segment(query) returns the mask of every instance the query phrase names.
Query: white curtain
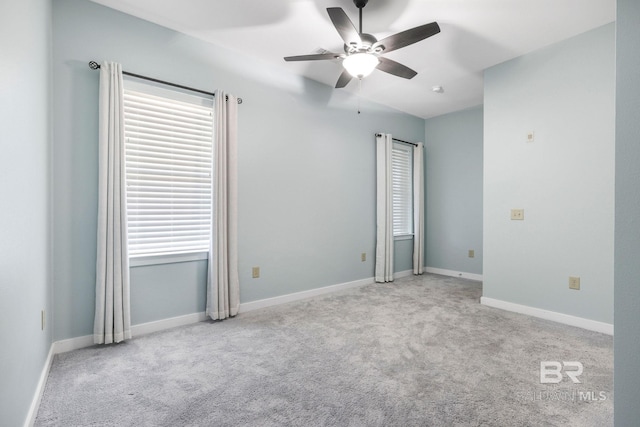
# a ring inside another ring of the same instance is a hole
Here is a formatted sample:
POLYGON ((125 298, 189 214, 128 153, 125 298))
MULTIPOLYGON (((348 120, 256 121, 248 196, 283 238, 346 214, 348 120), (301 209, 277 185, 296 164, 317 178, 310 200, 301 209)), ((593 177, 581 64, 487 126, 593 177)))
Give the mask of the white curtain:
POLYGON ((394 237, 393 239, 393 212, 392 189, 392 164, 391 160, 392 152, 392 138, 391 134, 378 134, 376 137, 376 171, 377 175, 376 196, 376 247, 375 282, 393 282, 394 237))
POLYGON ((107 344, 131 338, 130 321, 129 267, 127 245, 127 223, 125 186, 123 92, 122 70, 120 64, 106 62, 101 65, 100 74, 99 107, 99 185, 96 276, 96 297, 94 327, 94 344, 107 344))
POLYGON ((423 274, 424 258, 424 182, 423 159, 423 143, 418 143, 413 149, 413 207, 414 229, 413 267, 413 274, 423 274))
POLYGON ((237 98, 218 90, 215 95, 215 103, 213 181, 212 237, 210 245, 208 269, 207 302, 206 312, 208 316, 215 320, 235 316, 239 309, 238 249, 237 226, 237 98))

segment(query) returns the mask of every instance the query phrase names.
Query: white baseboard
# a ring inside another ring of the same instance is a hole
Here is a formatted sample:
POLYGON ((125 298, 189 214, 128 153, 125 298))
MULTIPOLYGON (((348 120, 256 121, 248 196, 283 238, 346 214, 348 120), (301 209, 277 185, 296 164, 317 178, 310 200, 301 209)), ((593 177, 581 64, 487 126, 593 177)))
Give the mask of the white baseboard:
MULTIPOLYGON (((240 313, 308 298, 315 296, 366 285, 374 283, 374 278, 367 278, 358 280, 284 295, 240 304, 239 311, 240 313)), ((206 312, 200 312, 136 325, 132 325, 131 330, 133 336, 139 336, 172 328, 186 325, 203 321, 207 319, 206 312)), ((93 338, 93 334, 69 339, 57 341, 52 344, 53 354, 62 353, 88 347, 94 345, 93 338)), ((393 273, 395 278, 401 278, 413 275, 412 269, 400 272, 393 273)))
MULTIPOLYGON (((361 286, 373 283, 373 278, 368 278, 355 281, 313 289, 305 291, 240 304, 239 312, 245 312, 254 310, 265 307, 281 304, 337 291, 361 286)), ((200 312, 136 325, 132 325, 131 330, 133 336, 139 336, 172 328, 200 322, 207 319, 205 312, 200 312)), ((54 354, 62 353, 88 347, 94 345, 93 338, 93 334, 54 342, 52 346, 54 354)), ((396 277, 403 277, 404 272, 396 273, 396 277)))
MULTIPOLYGON (((204 312, 200 312, 161 320, 131 326, 131 332, 134 337, 143 335, 179 326, 182 326, 207 320, 204 312)), ((88 347, 94 345, 93 334, 69 339, 53 342, 54 354, 62 353, 88 347)))
MULTIPOLYGON (((286 303, 308 298, 315 296, 339 291, 362 286, 372 284, 376 281, 373 277, 344 283, 293 293, 270 298, 263 299, 240 304, 239 313, 251 311, 263 308, 286 303)), ((413 276, 413 270, 406 270, 394 273, 394 279, 399 279, 405 277, 413 276)))
POLYGON ((132 325, 131 330, 133 336, 140 336, 176 327, 201 322, 207 319, 206 312, 200 312, 181 316, 135 325, 132 325))
POLYGON ((397 279, 412 276, 413 274, 413 270, 411 269, 412 270, 407 270, 399 272, 394 272, 394 280, 397 279))
POLYGON ((93 335, 88 335, 57 341, 52 344, 54 350, 54 354, 57 354, 71 351, 91 346, 94 344, 93 339, 93 335))
POLYGON ((425 267, 425 271, 428 273, 443 275, 454 277, 462 278, 477 281, 483 281, 483 276, 480 274, 469 273, 450 270, 432 267, 425 267))
POLYGON ((41 373, 30 408, 23 427, 31 427, 34 425, 37 414, 46 384, 54 355, 54 345, 52 344, 50 348, 41 373))
POLYGON ((342 290, 358 287, 374 283, 373 277, 359 280, 318 288, 308 290, 259 300, 243 303, 240 304, 239 313, 246 312, 299 300, 308 298, 319 295, 335 292, 342 290))
POLYGON ((486 297, 481 297, 481 304, 487 306, 523 314, 548 320, 593 331, 610 335, 614 335, 614 326, 611 324, 574 316, 533 307, 513 303, 486 297))

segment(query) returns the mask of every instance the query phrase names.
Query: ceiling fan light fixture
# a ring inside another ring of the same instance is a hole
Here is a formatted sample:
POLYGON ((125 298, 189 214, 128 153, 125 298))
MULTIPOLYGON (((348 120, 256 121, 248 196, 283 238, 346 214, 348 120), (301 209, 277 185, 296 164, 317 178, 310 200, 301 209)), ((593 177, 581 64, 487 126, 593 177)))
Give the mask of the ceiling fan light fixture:
POLYGON ((343 88, 355 77, 359 79, 366 77, 376 69, 392 75, 407 79, 414 78, 417 72, 382 55, 413 44, 430 37, 440 32, 439 24, 433 22, 409 29, 386 37, 381 40, 370 34, 362 32, 362 10, 369 0, 352 0, 359 11, 359 27, 358 30, 341 7, 328 7, 327 12, 333 25, 344 42, 344 53, 321 52, 309 55, 301 55, 284 57, 284 61, 309 61, 342 59, 344 69, 337 80, 335 88, 343 88))
POLYGON ((370 75, 379 63, 379 59, 375 55, 368 53, 355 53, 350 55, 343 60, 343 67, 354 77, 361 79, 370 75))

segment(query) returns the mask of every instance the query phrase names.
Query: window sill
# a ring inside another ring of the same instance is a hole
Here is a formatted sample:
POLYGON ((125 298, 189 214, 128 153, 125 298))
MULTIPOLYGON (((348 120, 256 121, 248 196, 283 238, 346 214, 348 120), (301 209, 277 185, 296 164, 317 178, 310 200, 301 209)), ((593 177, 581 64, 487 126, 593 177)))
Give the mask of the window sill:
POLYGON ((166 264, 204 260, 208 259, 208 252, 195 252, 191 253, 178 253, 158 255, 130 257, 129 260, 130 267, 136 267, 152 265, 166 264))
POLYGON ((414 236, 413 234, 409 234, 405 235, 395 235, 394 237, 394 241, 407 240, 412 240, 414 236))

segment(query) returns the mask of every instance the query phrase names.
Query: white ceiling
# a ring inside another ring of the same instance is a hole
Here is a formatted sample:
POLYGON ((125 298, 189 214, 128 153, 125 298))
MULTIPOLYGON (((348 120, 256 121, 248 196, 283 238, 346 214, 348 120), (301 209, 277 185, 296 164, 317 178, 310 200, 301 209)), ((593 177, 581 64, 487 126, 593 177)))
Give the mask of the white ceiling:
MULTIPOLYGON (((363 30, 380 38, 436 20, 440 26, 441 33, 415 44, 384 55, 417 71, 418 75, 409 81, 377 70, 362 81, 362 97, 420 117, 427 118, 482 104, 483 96, 483 70, 499 63, 584 32, 615 20, 615 0, 370 0, 363 12, 363 30), (442 85, 445 91, 442 95, 431 91, 433 85, 442 85)), ((308 77, 333 87, 343 68, 338 61, 285 62, 282 57, 314 53, 320 48, 341 53, 343 45, 326 12, 327 7, 342 7, 357 27, 358 12, 352 0, 180 0, 92 0, 104 5, 175 30, 273 63, 285 70, 308 77)), ((355 79, 346 88, 337 90, 358 91, 355 79)))

